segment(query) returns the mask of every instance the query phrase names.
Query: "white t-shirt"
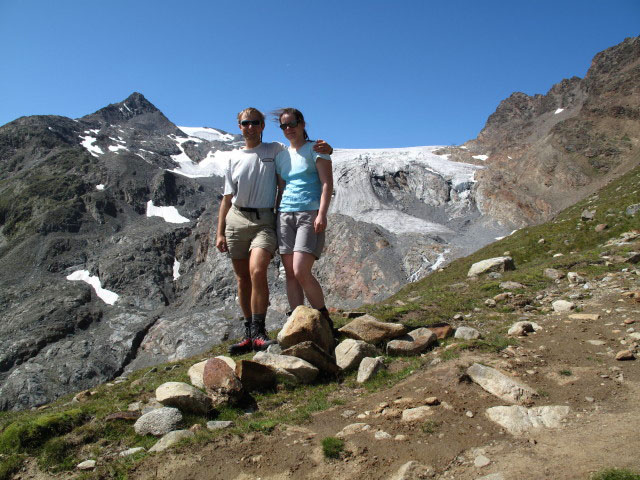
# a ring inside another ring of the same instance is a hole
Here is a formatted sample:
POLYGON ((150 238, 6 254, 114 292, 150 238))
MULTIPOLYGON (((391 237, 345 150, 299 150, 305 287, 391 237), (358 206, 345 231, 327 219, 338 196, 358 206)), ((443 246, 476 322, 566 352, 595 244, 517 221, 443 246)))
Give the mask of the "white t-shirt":
POLYGON ((236 207, 255 208, 271 208, 275 207, 276 185, 275 156, 286 148, 283 144, 276 142, 271 143, 263 143, 252 149, 241 149, 232 152, 225 168, 225 182, 223 195, 233 194, 232 202, 236 207))

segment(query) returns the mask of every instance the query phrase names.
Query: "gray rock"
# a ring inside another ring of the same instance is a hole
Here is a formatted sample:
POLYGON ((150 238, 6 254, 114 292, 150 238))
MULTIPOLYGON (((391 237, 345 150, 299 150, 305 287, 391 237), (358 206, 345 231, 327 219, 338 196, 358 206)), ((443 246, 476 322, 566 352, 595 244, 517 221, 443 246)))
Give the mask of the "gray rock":
POLYGON ((276 385, 277 379, 275 370, 271 367, 254 361, 244 359, 238 362, 235 371, 242 384, 245 391, 266 390, 274 388, 276 385))
POLYGON ((79 470, 87 471, 85 470, 92 470, 95 468, 96 464, 96 460, 87 460, 82 462, 75 467, 79 470))
POLYGON ((426 405, 425 406, 421 406, 404 410, 402 413, 402 422, 414 422, 423 420, 426 418, 433 416, 434 412, 430 406, 426 405))
POLYGON ((319 373, 318 369, 308 362, 299 358, 291 356, 272 354, 265 352, 258 352, 253 358, 254 361, 274 368, 284 370, 293 375, 303 383, 312 383, 317 377, 319 373))
POLYGON ((123 457, 134 455, 138 453, 144 452, 147 450, 143 447, 135 447, 126 450, 119 453, 118 456, 123 457))
POLYGON ((363 383, 371 379, 380 369, 384 367, 384 362, 382 357, 373 358, 371 357, 365 357, 360 363, 357 376, 357 383, 363 383))
POLYGON ((175 429, 182 420, 182 415, 177 408, 163 407, 152 411, 141 416, 134 425, 135 432, 139 435, 144 435, 151 434, 155 436, 161 436, 175 429))
POLYGON ((546 268, 544 271, 544 276, 551 279, 555 280, 559 280, 565 277, 565 274, 559 270, 551 268, 546 268))
POLYGON ((502 272, 510 270, 515 270, 515 265, 511 256, 502 256, 484 260, 473 264, 468 272, 467 276, 472 277, 480 275, 484 273, 493 272, 502 272))
POLYGON ((327 322, 322 316, 319 311, 302 305, 297 307, 289 317, 277 336, 278 343, 284 350, 300 343, 309 341, 314 343, 327 354, 332 354, 335 345, 332 332, 327 322))
POLYGON ((581 219, 584 221, 589 221, 594 219, 595 218, 596 210, 588 210, 584 209, 581 215, 581 219))
POLYGON ((392 340, 387 343, 387 354, 392 355, 418 355, 424 352, 433 346, 437 344, 437 335, 429 329, 424 327, 413 330, 406 335, 398 339, 392 340))
POLYGON ((491 462, 491 460, 487 457, 483 455, 478 455, 474 460, 474 466, 477 468, 482 468, 488 466, 491 462))
POLYGON ((575 303, 564 300, 557 300, 552 303, 552 307, 555 312, 559 313, 563 313, 568 312, 574 309, 575 307, 575 303))
POLYGON ((634 205, 629 205, 626 209, 626 214, 632 216, 633 216, 640 211, 640 204, 632 204, 634 205))
POLYGON ((541 327, 537 323, 528 321, 519 321, 514 324, 510 327, 508 331, 508 335, 513 336, 526 336, 526 334, 541 330, 541 327))
POLYGON ((336 362, 341 369, 346 371, 357 368, 363 358, 376 356, 380 353, 375 346, 360 340, 346 339, 335 348, 336 362))
POLYGON ((160 452, 165 450, 184 439, 194 437, 195 433, 189 430, 177 430, 166 433, 153 447, 149 448, 149 452, 160 452))
POLYGON ((476 363, 475 363, 467 369, 467 373, 471 379, 485 390, 503 400, 513 403, 526 403, 531 402, 536 395, 536 392, 528 386, 522 383, 516 381, 495 369, 476 363))
POLYGON ((209 430, 218 430, 232 427, 235 424, 231 421, 208 421, 206 425, 209 430))
POLYGON ((210 398, 206 396, 203 392, 188 384, 181 382, 167 382, 156 388, 156 399, 165 406, 178 408, 182 411, 205 415, 212 409, 212 403, 210 398))
POLYGON ((294 356, 302 359, 312 364, 325 374, 335 376, 339 371, 335 358, 327 353, 314 343, 310 341, 306 341, 282 351, 282 355, 294 356))
POLYGON ((586 279, 582 276, 580 275, 576 272, 568 272, 567 274, 567 278, 570 284, 582 284, 586 283, 586 279))
POLYGON ((481 338, 481 335, 479 331, 471 327, 461 326, 456 329, 455 333, 454 338, 466 340, 470 340, 477 339, 481 338))
POLYGON ((517 282, 512 281, 508 281, 504 282, 501 282, 498 287, 504 290, 510 290, 525 289, 526 287, 522 284, 517 282))
POLYGON ((340 438, 344 437, 348 435, 352 435, 360 432, 370 430, 371 426, 365 423, 354 423, 346 426, 339 432, 336 435, 336 437, 340 438))
POLYGON ((570 411, 570 406, 545 406, 529 408, 521 406, 499 406, 487 409, 486 413, 488 418, 501 426, 506 430, 513 435, 521 435, 528 432, 533 429, 542 428, 559 428, 563 419, 566 418, 570 411))
POLYGON ((420 480, 430 478, 435 478, 436 473, 433 467, 422 464, 415 461, 410 461, 401 466, 399 470, 389 479, 392 480, 420 480))
POLYGON ((392 339, 402 336, 407 332, 407 328, 403 325, 399 324, 379 321, 374 317, 368 314, 358 317, 343 327, 338 330, 348 337, 355 340, 360 340, 374 345, 392 339))

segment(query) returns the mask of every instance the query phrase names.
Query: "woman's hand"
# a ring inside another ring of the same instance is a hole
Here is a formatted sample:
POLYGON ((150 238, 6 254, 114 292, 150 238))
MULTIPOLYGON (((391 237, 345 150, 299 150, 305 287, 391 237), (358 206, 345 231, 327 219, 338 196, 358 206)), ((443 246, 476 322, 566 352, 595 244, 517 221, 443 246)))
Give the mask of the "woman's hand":
POLYGON ((325 231, 327 226, 327 219, 325 215, 318 214, 315 219, 314 222, 314 230, 316 233, 320 233, 325 231))
POLYGON ((316 153, 324 154, 328 154, 329 155, 333 154, 333 148, 327 143, 323 140, 317 140, 313 148, 316 153))
POLYGON ((216 246, 220 252, 224 253, 228 251, 228 247, 227 243, 226 238, 224 235, 216 235, 216 246))

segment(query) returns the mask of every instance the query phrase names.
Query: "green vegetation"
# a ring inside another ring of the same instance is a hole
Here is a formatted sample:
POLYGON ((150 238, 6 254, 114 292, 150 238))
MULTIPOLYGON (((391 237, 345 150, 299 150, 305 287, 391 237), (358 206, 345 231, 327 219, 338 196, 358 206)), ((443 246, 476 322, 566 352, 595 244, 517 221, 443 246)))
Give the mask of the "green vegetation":
POLYGON ((422 431, 427 434, 431 435, 437 432, 440 426, 440 422, 438 422, 434 420, 426 420, 421 426, 422 431))
POLYGON ((328 458, 339 458, 341 453, 344 448, 344 441, 338 438, 334 437, 325 437, 322 441, 322 445, 324 456, 328 458))
POLYGON ((3 459, 0 459, 0 480, 9 480, 15 472, 16 473, 20 469, 23 463, 24 459, 23 455, 11 455, 3 459))
POLYGON ((598 472, 591 476, 591 480, 640 480, 640 474, 624 469, 608 469, 598 472))
POLYGON ((564 369, 559 371, 559 374, 563 376, 572 376, 572 371, 567 369, 564 369))

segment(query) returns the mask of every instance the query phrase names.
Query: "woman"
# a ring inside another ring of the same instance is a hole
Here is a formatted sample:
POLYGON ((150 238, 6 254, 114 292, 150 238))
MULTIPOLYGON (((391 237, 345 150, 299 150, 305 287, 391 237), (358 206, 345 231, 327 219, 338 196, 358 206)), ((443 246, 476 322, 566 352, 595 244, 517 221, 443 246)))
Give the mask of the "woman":
POLYGON ((333 189, 332 166, 330 155, 316 153, 313 149, 314 142, 310 141, 306 131, 304 117, 298 109, 286 108, 277 112, 280 127, 291 146, 277 155, 275 160, 279 194, 279 213, 277 219, 278 246, 285 270, 288 301, 292 310, 303 304, 305 296, 312 307, 320 311, 333 330, 333 324, 327 310, 322 288, 312 273, 313 264, 320 256, 324 246, 327 223, 327 213, 333 189))

